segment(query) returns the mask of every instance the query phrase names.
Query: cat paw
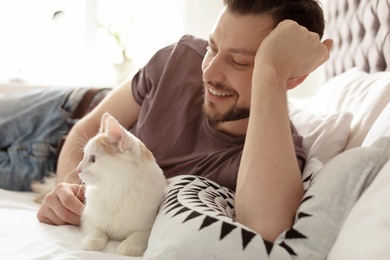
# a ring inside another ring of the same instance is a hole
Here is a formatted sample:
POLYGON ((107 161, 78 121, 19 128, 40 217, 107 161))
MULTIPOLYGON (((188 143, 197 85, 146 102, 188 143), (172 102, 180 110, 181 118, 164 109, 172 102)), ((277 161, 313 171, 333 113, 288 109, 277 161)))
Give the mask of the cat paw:
POLYGON ((122 242, 118 247, 117 249, 117 253, 121 255, 130 256, 143 256, 145 249, 144 247, 140 247, 135 245, 124 242, 122 242))
POLYGON ((106 245, 107 241, 107 239, 97 238, 87 238, 82 241, 82 250, 89 251, 100 251, 104 249, 106 245))

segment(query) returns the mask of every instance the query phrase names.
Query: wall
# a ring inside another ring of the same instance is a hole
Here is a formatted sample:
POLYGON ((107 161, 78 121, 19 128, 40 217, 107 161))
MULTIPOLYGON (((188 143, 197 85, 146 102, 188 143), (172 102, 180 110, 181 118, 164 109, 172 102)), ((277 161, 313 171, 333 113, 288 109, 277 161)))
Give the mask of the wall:
POLYGON ((223 4, 222 0, 196 0, 198 1, 190 0, 185 0, 185 10, 186 16, 185 31, 196 36, 206 39, 208 39, 209 33, 213 26, 220 12, 223 8, 223 4))
POLYGON ((132 52, 131 56, 139 66, 146 63, 150 57, 159 49, 171 43, 176 42, 179 38, 185 34, 191 34, 201 38, 207 39, 210 30, 223 7, 222 0, 163 0, 149 0, 144 2, 134 20, 134 29, 133 34, 136 39, 132 45, 132 52))
POLYGON ((206 39, 223 5, 221 0, 105 0, 37 0, 33 3, 29 0, 14 0, 12 6, 5 1, 0 0, 0 34, 2 41, 0 52, 0 92, 55 86, 76 86, 89 85, 100 86, 115 85, 115 72, 112 65, 114 51, 104 43, 99 45, 96 41, 102 35, 100 30, 97 26, 97 16, 102 15, 101 9, 105 10, 102 21, 111 22, 118 21, 128 29, 131 36, 129 50, 129 55, 138 66, 144 65, 157 50, 177 41, 183 34, 191 34, 206 39), (75 26, 68 30, 55 28, 56 44, 51 45, 53 36, 48 27, 54 25, 52 18, 54 11, 64 9, 75 26), (69 42, 81 41, 77 48, 69 49, 69 42), (78 18, 74 19, 73 13, 69 9, 77 11, 78 18), (83 12, 84 8, 89 18, 85 19, 83 12), (81 8, 64 8, 69 5, 81 8), (85 49, 82 42, 86 38, 85 49), (129 27, 130 19, 133 23, 129 27), (81 34, 86 32, 85 37, 81 34), (71 31, 72 35, 66 33, 71 31))

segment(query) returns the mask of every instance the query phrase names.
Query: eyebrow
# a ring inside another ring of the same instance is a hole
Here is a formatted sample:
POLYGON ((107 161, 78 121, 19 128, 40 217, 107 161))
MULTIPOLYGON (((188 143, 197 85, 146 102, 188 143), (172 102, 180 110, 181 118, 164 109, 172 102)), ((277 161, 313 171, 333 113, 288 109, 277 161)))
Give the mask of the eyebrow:
MULTIPOLYGON (((256 51, 250 50, 243 48, 230 48, 226 51, 236 54, 239 54, 247 56, 254 56, 256 55, 256 51)), ((209 35, 209 43, 213 45, 215 45, 214 41, 213 40, 211 35, 209 35)))

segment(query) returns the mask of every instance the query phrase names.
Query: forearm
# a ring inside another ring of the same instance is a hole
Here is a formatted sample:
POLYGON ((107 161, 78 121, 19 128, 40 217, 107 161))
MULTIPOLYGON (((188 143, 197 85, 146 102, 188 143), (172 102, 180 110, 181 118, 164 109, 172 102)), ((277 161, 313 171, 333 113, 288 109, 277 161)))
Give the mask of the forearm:
POLYGON ((98 130, 98 126, 90 125, 91 123, 88 124, 85 118, 77 123, 72 129, 68 135, 60 154, 57 166, 57 183, 62 182, 74 183, 78 183, 79 179, 77 174, 76 169, 83 156, 83 150, 84 146, 89 139, 96 134, 98 130))
POLYGON ((256 79, 252 84, 251 117, 250 116, 247 134, 239 170, 235 203, 237 220, 258 232, 267 240, 272 241, 282 232, 291 226, 297 209, 303 194, 300 173, 296 158, 289 121, 285 81, 278 82, 278 79, 272 70, 264 71, 257 78, 267 79, 260 82, 256 79))

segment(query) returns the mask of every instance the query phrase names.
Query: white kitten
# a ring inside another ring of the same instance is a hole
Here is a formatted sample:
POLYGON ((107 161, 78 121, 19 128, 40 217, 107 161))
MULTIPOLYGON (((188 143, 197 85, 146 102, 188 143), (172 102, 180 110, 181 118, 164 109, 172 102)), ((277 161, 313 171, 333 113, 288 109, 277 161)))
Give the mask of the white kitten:
POLYGON ((84 157, 77 169, 79 176, 86 185, 86 206, 81 218, 81 223, 84 235, 81 249, 99 251, 105 248, 108 239, 118 240, 122 241, 117 250, 118 254, 136 256, 142 256, 147 246, 147 242, 161 202, 163 198, 167 182, 155 160, 152 154, 141 141, 123 128, 113 117, 106 113, 102 116, 100 132, 87 143, 84 149, 84 157))

